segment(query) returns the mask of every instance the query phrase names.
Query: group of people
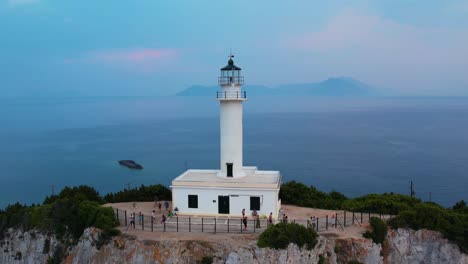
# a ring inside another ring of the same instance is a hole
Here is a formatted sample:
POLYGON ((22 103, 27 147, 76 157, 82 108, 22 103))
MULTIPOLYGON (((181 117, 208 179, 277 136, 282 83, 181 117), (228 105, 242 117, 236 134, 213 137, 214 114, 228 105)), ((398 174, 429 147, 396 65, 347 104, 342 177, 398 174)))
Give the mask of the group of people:
MULTIPOLYGON (((162 212, 162 208, 163 204, 166 212, 167 212, 167 216, 163 213, 161 217, 160 222, 162 224, 164 224, 168 218, 171 218, 178 215, 179 211, 179 210, 176 206, 173 211, 169 209, 170 205, 168 201, 163 201, 165 202, 157 201, 159 202, 155 202, 154 207, 158 207, 160 213, 162 212)), ((132 214, 131 212, 129 219, 129 223, 127 226, 127 231, 132 226, 135 230, 136 222, 136 215, 134 211, 132 214)), ((138 224, 142 226, 144 219, 142 212, 138 212, 138 224)), ((156 210, 152 210, 151 216, 153 221, 156 222, 156 210)))
MULTIPOLYGON (((311 215, 310 219, 307 219, 307 227, 309 227, 313 229, 316 229, 318 224, 318 217, 312 216, 311 215)), ((336 219, 335 215, 331 215, 333 216, 327 218, 328 220, 328 225, 332 227, 336 227, 336 219)))

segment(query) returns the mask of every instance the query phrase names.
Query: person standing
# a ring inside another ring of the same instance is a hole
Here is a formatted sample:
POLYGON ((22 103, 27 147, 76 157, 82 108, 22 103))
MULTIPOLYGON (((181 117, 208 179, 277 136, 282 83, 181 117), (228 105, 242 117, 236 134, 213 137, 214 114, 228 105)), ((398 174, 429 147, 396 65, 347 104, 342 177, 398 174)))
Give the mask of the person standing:
POLYGON ((152 212, 152 218, 154 222, 156 215, 155 210, 154 209, 152 212))
POLYGON ((312 229, 315 230, 316 228, 316 217, 314 216, 311 217, 312 229))
POLYGON ((139 221, 139 225, 141 225, 142 224, 143 216, 141 212, 140 211, 138 217, 139 221))
POLYGON ((247 231, 247 217, 245 217, 247 216, 243 217, 244 231, 247 231))
POLYGON ((272 216, 272 212, 270 212, 270 214, 268 220, 269 225, 273 224, 272 223, 272 218, 273 220, 272 216))
POLYGON ((165 201, 164 204, 166 212, 168 211, 169 206, 169 202, 167 201, 165 201))
POLYGON ((242 209, 242 218, 246 217, 245 216, 245 209, 246 208, 242 209))
POLYGON ((160 213, 161 213, 161 210, 162 206, 161 202, 158 202, 157 205, 158 208, 160 213))
POLYGON ((166 218, 167 219, 165 215, 163 214, 161 218, 161 224, 164 224, 166 222, 166 218))

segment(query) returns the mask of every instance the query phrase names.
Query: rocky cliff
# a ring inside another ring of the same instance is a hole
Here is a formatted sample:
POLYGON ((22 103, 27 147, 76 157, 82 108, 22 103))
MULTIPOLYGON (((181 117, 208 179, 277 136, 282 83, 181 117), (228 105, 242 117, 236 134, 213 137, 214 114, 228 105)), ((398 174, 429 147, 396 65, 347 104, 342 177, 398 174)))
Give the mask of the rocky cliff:
POLYGON ((137 240, 129 236, 115 237, 105 245, 99 235, 99 231, 91 228, 86 230, 77 244, 66 249, 66 241, 58 241, 54 236, 36 231, 24 232, 17 230, 9 230, 0 243, 0 263, 45 263, 49 259, 61 259, 63 263, 211 263, 238 263, 320 263, 347 263, 353 259, 364 263, 468 263, 467 255, 460 252, 457 246, 450 243, 438 233, 426 230, 416 231, 401 229, 389 232, 387 243, 383 251, 381 246, 377 245, 366 239, 339 239, 320 237, 317 246, 312 250, 301 249, 291 244, 286 250, 276 250, 264 248, 258 248, 253 241, 242 246, 236 246, 223 242, 218 243, 201 241, 159 241, 137 240))

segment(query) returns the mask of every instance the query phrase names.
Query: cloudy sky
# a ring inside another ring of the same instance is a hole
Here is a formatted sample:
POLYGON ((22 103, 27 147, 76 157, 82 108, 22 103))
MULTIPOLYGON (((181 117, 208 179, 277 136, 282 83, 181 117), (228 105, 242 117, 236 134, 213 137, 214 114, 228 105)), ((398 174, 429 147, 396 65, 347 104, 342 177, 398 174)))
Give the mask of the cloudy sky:
POLYGON ((310 0, 274 1, 251 0, 221 1, 98 0, 67 1, 63 0, 0 0, 0 96, 110 96, 133 95, 138 96, 171 94, 194 84, 215 85, 219 68, 225 65, 231 48, 235 55, 236 63, 243 68, 247 83, 273 86, 288 83, 316 82, 330 77, 348 76, 376 86, 411 95, 468 95, 468 1, 398 0, 314 1, 310 0))

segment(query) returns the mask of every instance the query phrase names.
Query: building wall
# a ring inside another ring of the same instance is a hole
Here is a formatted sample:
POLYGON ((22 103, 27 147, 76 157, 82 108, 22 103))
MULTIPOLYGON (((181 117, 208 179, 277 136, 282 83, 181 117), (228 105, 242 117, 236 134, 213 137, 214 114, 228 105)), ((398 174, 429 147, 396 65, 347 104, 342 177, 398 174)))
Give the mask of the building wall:
POLYGON ((251 215, 250 204, 250 196, 260 197, 260 211, 257 212, 261 215, 264 214, 268 216, 271 211, 276 219, 279 208, 276 208, 278 204, 278 196, 279 190, 263 190, 241 189, 224 189, 202 188, 173 186, 172 190, 173 196, 173 205, 178 207, 180 214, 203 215, 218 215, 218 196, 230 196, 230 216, 240 216, 243 208, 245 208, 247 217, 251 215), (198 195, 198 208, 188 208, 188 194, 193 195, 198 195))

